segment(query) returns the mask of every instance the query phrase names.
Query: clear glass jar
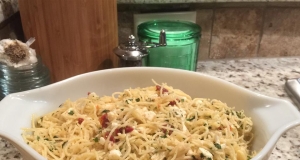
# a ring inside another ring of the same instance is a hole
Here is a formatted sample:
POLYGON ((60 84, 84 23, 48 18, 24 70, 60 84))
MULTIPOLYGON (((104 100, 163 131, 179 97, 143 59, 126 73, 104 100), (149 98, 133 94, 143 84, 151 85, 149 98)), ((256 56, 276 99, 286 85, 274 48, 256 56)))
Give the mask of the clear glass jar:
POLYGON ((138 27, 138 35, 140 43, 158 43, 159 39, 160 31, 163 30, 166 32, 166 38, 167 46, 163 47, 151 48, 149 50, 147 61, 147 66, 165 67, 182 69, 195 71, 197 66, 198 52, 199 43, 201 36, 201 27, 195 23, 182 21, 156 20, 142 23, 138 27))
POLYGON ((44 86, 45 86, 51 83, 51 79, 48 68, 42 63, 41 58, 37 56, 38 60, 36 63, 16 68, 12 67, 0 62, 0 100, 2 100, 5 96, 9 94, 28 90, 38 88, 44 86))

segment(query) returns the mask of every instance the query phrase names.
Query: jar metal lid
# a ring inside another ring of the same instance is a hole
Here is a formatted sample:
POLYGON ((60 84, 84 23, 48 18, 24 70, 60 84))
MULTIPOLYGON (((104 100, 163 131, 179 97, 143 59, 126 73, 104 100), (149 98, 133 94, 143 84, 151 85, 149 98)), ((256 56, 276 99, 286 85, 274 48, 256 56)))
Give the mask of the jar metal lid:
POLYGON ((189 41, 199 40, 201 31, 201 27, 198 25, 194 23, 185 21, 181 21, 161 20, 155 20, 153 21, 149 21, 142 23, 138 26, 138 34, 140 41, 146 41, 157 42, 159 39, 160 32, 161 30, 165 30, 166 34, 166 40, 168 44, 178 43, 178 41, 187 41, 189 44, 188 40, 189 41))

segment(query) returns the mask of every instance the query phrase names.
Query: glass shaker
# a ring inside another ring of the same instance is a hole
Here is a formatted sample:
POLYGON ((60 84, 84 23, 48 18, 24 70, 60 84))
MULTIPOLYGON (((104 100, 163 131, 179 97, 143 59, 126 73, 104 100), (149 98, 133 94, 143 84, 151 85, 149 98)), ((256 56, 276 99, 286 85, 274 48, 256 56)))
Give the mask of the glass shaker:
POLYGON ((113 52, 119 57, 119 67, 131 67, 146 66, 148 51, 149 48, 155 48, 164 47, 167 45, 166 42, 165 32, 166 31, 162 30, 159 33, 159 39, 158 43, 142 43, 136 42, 135 36, 131 35, 129 36, 128 41, 127 43, 121 44, 118 47, 114 48, 113 52))
POLYGON ((8 66, 8 65, 1 62, 0 63, 0 100, 1 100, 7 95, 13 93, 24 91, 41 87, 47 85, 51 83, 51 80, 48 68, 44 65, 40 57, 38 55, 37 58, 39 60, 35 63, 19 67, 16 68, 12 66, 8 66))
POLYGON ((198 51, 199 43, 201 36, 201 27, 195 23, 182 21, 160 20, 155 20, 142 23, 138 26, 138 38, 141 43, 157 43, 159 40, 159 34, 162 29, 165 30, 166 36, 166 43, 169 44, 165 47, 153 48, 149 48, 149 50, 147 62, 147 66, 165 67, 182 69, 195 71, 197 66, 198 56, 198 51))

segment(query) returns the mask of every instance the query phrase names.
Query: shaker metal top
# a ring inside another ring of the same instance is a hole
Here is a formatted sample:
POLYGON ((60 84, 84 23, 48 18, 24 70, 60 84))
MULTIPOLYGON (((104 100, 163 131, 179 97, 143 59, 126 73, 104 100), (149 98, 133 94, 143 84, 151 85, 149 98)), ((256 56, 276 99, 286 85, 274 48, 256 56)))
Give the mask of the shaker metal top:
POLYGON ((119 57, 124 60, 128 60, 135 61, 140 60, 144 57, 148 55, 148 48, 153 48, 157 47, 166 46, 167 45, 166 40, 166 34, 164 30, 161 30, 160 34, 160 38, 159 43, 151 43, 141 44, 138 42, 136 42, 135 36, 131 35, 128 37, 128 41, 126 44, 122 44, 113 50, 115 54, 119 57))
POLYGON ((119 57, 122 59, 127 60, 140 60, 145 56, 147 56, 147 48, 146 48, 142 46, 137 43, 135 37, 132 35, 131 34, 128 38, 128 43, 126 44, 121 44, 121 45, 114 49, 114 53, 119 57))

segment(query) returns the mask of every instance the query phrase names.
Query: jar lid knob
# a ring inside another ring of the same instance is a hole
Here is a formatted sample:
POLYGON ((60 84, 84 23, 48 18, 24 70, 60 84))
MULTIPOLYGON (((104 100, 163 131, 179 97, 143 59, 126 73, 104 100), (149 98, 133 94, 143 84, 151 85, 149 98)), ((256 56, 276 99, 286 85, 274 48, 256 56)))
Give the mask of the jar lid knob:
POLYGON ((159 46, 166 46, 167 44, 166 39, 166 35, 165 30, 161 30, 159 40, 159 46))

